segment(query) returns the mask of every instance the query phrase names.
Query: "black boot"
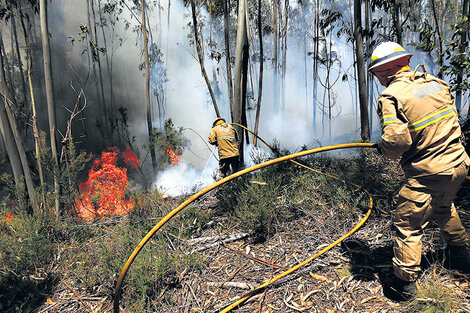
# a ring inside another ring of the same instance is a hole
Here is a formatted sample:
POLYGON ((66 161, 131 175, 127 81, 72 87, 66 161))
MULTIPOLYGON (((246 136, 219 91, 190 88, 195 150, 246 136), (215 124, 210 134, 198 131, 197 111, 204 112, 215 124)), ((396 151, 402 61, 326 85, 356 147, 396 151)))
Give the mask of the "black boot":
POLYGON ((468 245, 458 246, 448 245, 446 249, 446 264, 448 268, 458 270, 468 274, 470 274, 470 249, 468 245))
POLYGON ((383 287, 383 291, 385 296, 390 299, 396 301, 407 301, 411 299, 416 296, 418 292, 417 288, 416 281, 405 281, 398 278, 395 275, 390 281, 384 282, 383 287))

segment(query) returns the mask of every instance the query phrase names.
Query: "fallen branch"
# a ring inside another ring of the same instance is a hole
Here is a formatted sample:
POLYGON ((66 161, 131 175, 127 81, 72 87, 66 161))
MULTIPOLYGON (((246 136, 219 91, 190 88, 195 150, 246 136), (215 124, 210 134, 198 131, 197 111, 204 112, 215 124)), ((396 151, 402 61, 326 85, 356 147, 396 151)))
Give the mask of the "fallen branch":
POLYGON ((253 288, 250 284, 241 282, 227 282, 223 283, 219 282, 206 282, 207 286, 221 288, 236 288, 248 290, 253 289, 253 288))
POLYGON ((202 243, 209 242, 213 242, 211 243, 206 245, 198 248, 194 251, 200 252, 210 248, 218 246, 221 243, 227 243, 239 240, 247 237, 250 235, 247 233, 237 233, 239 234, 228 235, 209 237, 204 237, 192 239, 186 241, 190 244, 202 243))

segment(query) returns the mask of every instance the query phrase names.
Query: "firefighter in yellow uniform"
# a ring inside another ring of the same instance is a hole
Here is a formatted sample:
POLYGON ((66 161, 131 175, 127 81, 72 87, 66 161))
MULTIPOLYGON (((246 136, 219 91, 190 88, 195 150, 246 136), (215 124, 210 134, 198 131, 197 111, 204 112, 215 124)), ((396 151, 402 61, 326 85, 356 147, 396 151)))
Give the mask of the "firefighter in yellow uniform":
POLYGON ((227 124, 224 118, 218 117, 213 123, 213 127, 209 135, 209 143, 218 147, 219 163, 219 179, 226 177, 231 168, 232 173, 237 172, 239 168, 239 161, 238 138, 237 134, 235 130, 231 125, 227 124))
POLYGON ((460 138, 461 132, 453 97, 447 83, 429 74, 423 66, 419 64, 414 71, 409 66, 410 53, 397 43, 386 42, 379 45, 373 52, 369 69, 386 88, 380 95, 378 101, 378 109, 382 130, 382 136, 378 144, 379 151, 385 156, 394 159, 401 158, 400 162, 406 177, 406 182, 400 191, 397 207, 392 213, 392 219, 396 232, 393 262, 395 277, 389 284, 384 285, 384 294, 386 290, 395 300, 407 300, 416 294, 416 282, 420 269, 423 231, 432 215, 436 220, 447 243, 446 256, 450 266, 461 271, 470 272, 470 250, 468 246, 468 237, 453 203, 454 198, 467 174, 470 162, 460 138), (422 72, 417 70, 421 66, 422 72))

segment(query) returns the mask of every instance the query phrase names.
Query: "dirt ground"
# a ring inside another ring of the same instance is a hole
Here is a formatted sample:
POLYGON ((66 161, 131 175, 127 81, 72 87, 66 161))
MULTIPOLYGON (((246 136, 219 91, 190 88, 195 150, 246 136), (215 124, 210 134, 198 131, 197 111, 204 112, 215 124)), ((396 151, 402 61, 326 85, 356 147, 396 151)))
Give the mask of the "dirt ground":
MULTIPOLYGON (((189 251, 203 255, 207 265, 199 272, 183 271, 165 285, 154 302, 152 312, 219 312, 251 290, 314 255, 354 227, 365 215, 358 211, 348 222, 337 223, 333 209, 325 207, 327 215, 306 214, 301 218, 278 227, 274 236, 262 243, 254 243, 247 234, 238 232, 236 227, 227 230, 223 218, 214 220, 194 238, 185 243, 189 251)), ((295 272, 281 279, 250 298, 234 312, 411 312, 407 303, 393 301, 384 296, 382 284, 393 275, 391 266, 393 236, 389 214, 374 211, 363 227, 344 241, 295 272)), ((470 312, 470 277, 448 270, 441 266, 442 262, 441 252, 445 245, 439 234, 437 226, 432 223, 425 232, 423 244, 422 274, 418 283, 419 289, 431 284, 442 286, 451 291, 455 306, 454 312, 470 312)), ((56 293, 36 312, 112 312, 112 298, 80 293, 65 281, 59 284, 56 293)), ((217 208, 217 199, 209 194, 196 204, 208 210, 217 208)), ((470 211, 461 209, 461 216, 466 227, 470 230, 470 211)), ((125 308, 120 312, 133 312, 133 308, 125 308)), ((430 298, 419 301, 435 301, 430 298)), ((459 203, 464 207, 469 203, 459 203)))

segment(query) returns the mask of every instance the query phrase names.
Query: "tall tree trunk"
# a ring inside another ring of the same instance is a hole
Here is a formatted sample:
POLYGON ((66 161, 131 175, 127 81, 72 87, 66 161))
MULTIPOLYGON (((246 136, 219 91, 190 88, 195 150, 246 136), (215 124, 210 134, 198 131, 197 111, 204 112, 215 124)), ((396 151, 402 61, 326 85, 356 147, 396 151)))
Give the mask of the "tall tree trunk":
POLYGON ((257 107, 256 112, 254 132, 255 133, 254 142, 254 146, 257 146, 257 137, 259 125, 260 112, 261 108, 262 92, 263 72, 264 60, 263 39, 262 28, 262 22, 261 9, 262 1, 258 0, 258 31, 260 51, 260 62, 259 71, 258 92, 257 107))
MULTIPOLYGON (((29 65, 28 66, 29 70, 28 71, 28 80, 30 89, 30 93, 32 110, 32 123, 33 131, 35 146, 35 155, 37 164, 41 187, 41 196, 43 204, 45 205, 46 197, 45 185, 43 169, 41 160, 40 145, 40 138, 39 131, 37 125, 37 118, 35 102, 32 82, 31 75, 31 64, 28 60, 29 65)), ((27 58, 31 59, 31 55, 27 58)))
POLYGON ((150 100, 150 76, 149 63, 148 46, 148 42, 146 24, 145 4, 145 0, 141 0, 142 22, 142 31, 144 44, 144 48, 146 71, 146 106, 147 120, 147 124, 149 139, 149 149, 150 149, 153 173, 156 177, 157 173, 157 160, 153 140, 153 129, 151 109, 150 100))
MULTIPOLYGON (((115 108, 114 89, 111 69, 110 64, 109 56, 108 52, 110 51, 107 46, 107 42, 104 28, 106 26, 101 23, 101 27, 104 46, 106 50, 106 55, 105 53, 106 59, 107 73, 108 75, 110 87, 110 99, 111 97, 110 106, 110 112, 107 113, 111 117, 113 117, 115 113, 115 108)), ((102 15, 101 2, 101 1, 102 0, 98 0, 98 5, 100 21, 105 19, 102 15)), ((113 45, 113 41, 111 41, 111 52, 112 54, 113 45)), ((113 36, 114 34, 114 26, 110 25, 113 29, 113 36)), ((103 95, 104 94, 104 90, 102 86, 103 95)))
POLYGON ((278 60, 279 33, 278 18, 279 13, 278 4, 278 0, 273 0, 273 61, 272 59, 273 67, 273 96, 274 112, 277 112, 279 109, 279 89, 278 85, 279 81, 278 60))
POLYGON ((101 60, 99 55, 100 51, 98 50, 99 44, 97 32, 96 27, 96 20, 95 13, 94 0, 91 0, 91 5, 92 19, 93 25, 91 26, 93 30, 95 42, 94 41, 95 48, 94 50, 96 54, 96 59, 98 67, 99 78, 101 98, 103 109, 105 129, 107 130, 107 135, 109 140, 112 140, 112 135, 113 131, 109 121, 109 113, 106 106, 106 101, 104 93, 103 79, 102 74, 101 60))
MULTIPOLYGON (((15 39, 15 48, 20 76, 20 80, 21 80, 20 84, 23 97, 22 102, 23 108, 19 108, 20 110, 25 111, 26 116, 28 116, 26 109, 27 96, 25 79, 23 66, 22 59, 19 47, 19 43, 15 17, 12 17, 11 21, 12 23, 13 34, 15 39)), ((22 129, 26 129, 26 125, 20 125, 22 129)), ((18 9, 18 15, 22 15, 21 14, 18 9)), ((16 103, 16 105, 20 105, 20 103, 16 103)))
POLYGON ((304 56, 304 79, 305 97, 305 116, 307 116, 308 110, 308 79, 307 60, 307 33, 305 33, 304 36, 304 53, 303 58, 304 56))
MULTIPOLYGON (((41 196, 43 205, 47 204, 46 203, 46 194, 44 176, 40 151, 40 140, 39 131, 37 125, 37 118, 35 102, 34 93, 31 74, 32 72, 32 55, 30 37, 28 33, 27 28, 25 24, 24 16, 20 4, 20 19, 21 23, 26 46, 27 64, 27 76, 30 96, 32 116, 32 122, 33 136, 35 144, 35 155, 41 187, 41 196)), ((27 19, 30 30, 31 28, 29 23, 29 19, 27 19)))
MULTIPOLYGON (((14 103, 17 103, 16 98, 16 96, 12 74, 13 70, 10 67, 10 65, 7 57, 6 50, 4 46, 3 37, 1 33, 2 29, 0 29, 0 48, 4 62, 5 76, 5 81, 8 87, 10 93, 11 99, 14 103)), ((14 40, 12 37, 11 42, 13 45, 14 40)))
POLYGON ((17 180, 17 187, 21 177, 18 181, 18 177, 24 176, 26 187, 32 208, 34 213, 38 213, 39 207, 34 192, 34 186, 30 168, 27 159, 23 143, 15 118, 10 108, 11 100, 6 83, 6 78, 3 65, 3 58, 1 58, 0 67, 0 92, 2 96, 3 103, 0 104, 2 107, 0 110, 3 137, 7 144, 8 152, 10 158, 10 162, 14 171, 15 180, 17 180), (17 165, 18 159, 21 165, 21 169, 17 168, 18 164, 17 165), (12 160, 15 156, 17 160, 12 160), (13 144, 17 147, 10 146, 13 144), (13 139, 13 143, 9 140, 13 139))
MULTIPOLYGON (((366 76, 366 82, 368 93, 369 111, 369 115, 370 129, 373 129, 374 121, 374 117, 375 113, 373 109, 374 102, 373 97, 373 86, 374 78, 371 72, 367 71, 366 76)), ((369 0, 365 0, 365 28, 366 34, 371 34, 370 33, 370 11, 369 0)), ((369 52, 370 46, 370 37, 371 36, 367 35, 366 40, 365 38, 366 53, 369 52)), ((398 21, 398 25, 400 25, 399 23, 398 21)), ((397 32, 398 34, 398 29, 397 32)))
MULTIPOLYGON (((443 38, 441 34, 441 29, 438 16, 437 15, 436 7, 435 4, 435 0, 431 0, 433 16, 435 21, 436 31, 438 38, 438 58, 439 68, 441 68, 444 64, 444 57, 443 38)), ((443 78, 443 75, 442 70, 439 70, 438 75, 436 75, 440 78, 443 78)))
POLYGON ((318 82, 319 77, 318 72, 318 65, 319 43, 319 11, 320 13, 319 4, 319 0, 313 0, 314 2, 315 13, 314 20, 314 43, 313 41, 314 47, 313 52, 312 79, 313 85, 312 92, 313 107, 312 105, 313 112, 312 123, 313 133, 315 137, 317 134, 316 120, 317 114, 317 104, 318 82))
POLYGON ((396 35, 396 42, 401 45, 402 45, 402 29, 400 19, 400 8, 398 0, 393 0, 393 7, 392 5, 393 14, 392 12, 393 18, 393 23, 396 35))
POLYGON ((37 200, 34 193, 34 184, 32 178, 31 171, 28 162, 22 139, 14 116, 10 108, 10 105, 4 97, 4 103, 7 115, 11 128, 16 145, 20 159, 22 167, 28 194, 33 210, 35 214, 39 213, 39 208, 37 200))
POLYGON ((196 13, 196 9, 194 0, 191 0, 191 6, 193 23, 195 40, 197 53, 200 66, 201 70, 201 72, 204 78, 210 94, 214 108, 217 117, 220 117, 220 115, 215 97, 214 93, 212 88, 207 74, 205 69, 204 62, 204 58, 200 41, 200 38, 198 32, 198 26, 196 13))
MULTIPOLYGON (((243 120, 246 101, 246 92, 247 74, 246 70, 248 62, 248 47, 249 47, 247 31, 246 10, 246 0, 240 0, 238 10, 238 24, 237 31, 236 54, 234 80, 234 103, 231 109, 232 121, 236 123, 243 124, 243 120)), ((240 127, 236 127, 239 135, 239 146, 241 162, 243 162, 243 131, 240 127)))
POLYGON ((368 112, 367 89, 365 75, 365 67, 362 32, 361 5, 361 0, 354 0, 354 37, 356 45, 356 62, 358 78, 359 98, 360 102, 361 126, 361 137, 362 141, 370 141, 370 129, 369 125, 368 112))
POLYGON ((47 16, 47 0, 40 0, 40 15, 41 33, 43 56, 44 65, 45 85, 47 102, 48 112, 49 126, 51 149, 52 156, 56 167, 56 171, 54 174, 55 207, 55 214, 58 219, 60 212, 60 205, 59 201, 60 191, 59 179, 60 175, 60 171, 56 141, 56 118, 54 94, 53 80, 52 71, 50 49, 47 16))
POLYGON ((230 16, 228 8, 227 3, 228 0, 222 0, 223 4, 224 16, 224 29, 225 49, 225 53, 227 77, 227 82, 229 97, 229 107, 231 107, 233 103, 233 88, 231 68, 230 53, 230 43, 229 32, 230 28, 229 23, 229 16, 230 16))
MULTIPOLYGON (((459 51, 463 56, 466 50, 466 44, 468 47, 467 37, 467 33, 466 31, 462 31, 460 41, 459 51)), ((462 3, 462 17, 467 17, 468 20, 469 13, 470 1, 468 0, 463 0, 462 3)), ((462 91, 457 89, 456 93, 456 97, 455 99, 456 105, 458 112, 460 112, 462 99, 462 91)), ((458 73, 456 81, 457 86, 458 86, 462 83, 463 77, 462 73, 458 73)), ((467 57, 470 52, 470 51, 467 51, 467 57)), ((467 26, 469 22, 467 19, 467 26)), ((469 112, 469 117, 470 115, 470 109, 469 112)))
MULTIPOLYGON (((103 104, 100 91, 99 92, 98 76, 96 68, 96 59, 94 56, 95 52, 96 38, 93 25, 95 22, 94 20, 92 24, 92 15, 90 7, 94 4, 90 0, 86 0, 87 4, 87 17, 89 29, 88 47, 87 52, 89 56, 89 61, 92 68, 94 77, 95 77, 96 81, 94 85, 95 87, 96 97, 98 97, 99 111, 104 112, 103 104)), ((106 124, 106 121, 103 122, 103 128, 106 124)))
POLYGON ((281 110, 284 111, 285 109, 285 84, 286 72, 287 40, 288 18, 289 4, 289 0, 285 0, 284 3, 284 19, 282 35, 282 49, 281 72, 281 99, 282 103, 281 110))
POLYGON ((2 135, 10 162, 12 168, 13 174, 17 188, 21 185, 22 181, 23 171, 18 152, 6 111, 6 98, 9 94, 9 90, 7 85, 5 73, 4 69, 3 54, 0 52, 0 91, 2 99, 0 103, 0 123, 2 135))

